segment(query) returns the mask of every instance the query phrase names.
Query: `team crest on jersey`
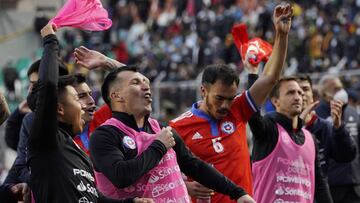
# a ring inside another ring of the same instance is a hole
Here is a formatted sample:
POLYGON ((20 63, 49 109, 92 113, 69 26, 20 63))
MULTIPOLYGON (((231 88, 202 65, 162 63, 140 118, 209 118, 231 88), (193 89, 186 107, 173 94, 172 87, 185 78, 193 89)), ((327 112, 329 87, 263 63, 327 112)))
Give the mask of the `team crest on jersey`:
POLYGON ((123 143, 126 147, 130 149, 134 149, 136 148, 136 144, 134 140, 130 137, 128 136, 124 136, 123 141, 123 143))
POLYGON ((231 122, 227 121, 221 124, 221 129, 224 133, 228 134, 232 134, 235 130, 234 124, 231 122))

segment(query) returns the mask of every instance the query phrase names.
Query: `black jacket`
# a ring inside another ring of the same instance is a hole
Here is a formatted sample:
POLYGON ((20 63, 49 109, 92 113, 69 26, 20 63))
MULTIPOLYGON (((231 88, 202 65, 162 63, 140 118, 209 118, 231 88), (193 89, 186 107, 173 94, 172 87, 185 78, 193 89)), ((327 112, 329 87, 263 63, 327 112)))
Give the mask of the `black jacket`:
MULTIPOLYGON (((161 141, 156 140, 141 154, 137 157, 137 149, 130 149, 124 146, 122 139, 126 134, 114 126, 105 125, 97 128, 90 138, 90 152, 94 165, 95 169, 101 172, 116 186, 120 188, 128 187, 137 181, 141 177, 157 165, 167 151, 165 146, 161 141)), ((206 163, 195 157, 192 154, 186 147, 181 138, 174 131, 174 136, 176 144, 173 148, 176 153, 178 163, 182 172, 196 181, 209 188, 229 196, 233 199, 237 199, 246 194, 244 190, 238 187, 232 182, 221 174, 215 169, 206 163)), ((113 117, 119 120, 130 127, 139 132, 140 130, 137 125, 133 116, 120 112, 113 112, 113 117)), ((154 133, 147 119, 142 130, 148 133, 154 133)))
POLYGON ((64 123, 58 122, 57 117, 57 109, 58 101, 57 94, 58 72, 58 58, 59 46, 58 41, 55 35, 49 35, 44 38, 44 51, 39 70, 39 89, 34 120, 31 129, 28 141, 29 154, 28 159, 31 173, 30 178, 30 187, 34 195, 36 202, 42 203, 49 202, 53 203, 76 202, 116 202, 120 203, 125 201, 107 199, 96 189, 93 168, 92 164, 87 156, 80 148, 76 146, 72 138, 75 134, 72 130, 72 126, 64 123))
MULTIPOLYGON (((264 117, 261 116, 260 112, 256 112, 252 117, 249 122, 250 127, 253 134, 254 145, 253 150, 253 160, 257 161, 261 160, 266 157, 272 152, 275 147, 278 140, 278 131, 276 123, 279 123, 287 132, 295 143, 302 145, 305 141, 305 137, 302 130, 302 121, 299 119, 298 125, 296 129, 293 129, 292 124, 292 120, 281 114, 276 112, 268 114, 264 117)), ((332 202, 328 185, 327 184, 326 179, 323 174, 317 153, 315 155, 315 198, 318 203, 327 203, 332 202)))

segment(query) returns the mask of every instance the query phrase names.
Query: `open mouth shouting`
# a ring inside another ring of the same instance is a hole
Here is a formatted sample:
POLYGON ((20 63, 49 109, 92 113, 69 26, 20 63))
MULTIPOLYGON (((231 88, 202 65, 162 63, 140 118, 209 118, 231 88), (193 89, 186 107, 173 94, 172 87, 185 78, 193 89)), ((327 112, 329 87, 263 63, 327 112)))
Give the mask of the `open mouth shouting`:
POLYGON ((151 93, 147 92, 147 94, 146 92, 144 96, 145 100, 146 100, 150 102, 152 102, 151 93))
POLYGON ((95 106, 92 106, 90 107, 85 110, 90 116, 94 116, 94 115, 96 108, 95 106))

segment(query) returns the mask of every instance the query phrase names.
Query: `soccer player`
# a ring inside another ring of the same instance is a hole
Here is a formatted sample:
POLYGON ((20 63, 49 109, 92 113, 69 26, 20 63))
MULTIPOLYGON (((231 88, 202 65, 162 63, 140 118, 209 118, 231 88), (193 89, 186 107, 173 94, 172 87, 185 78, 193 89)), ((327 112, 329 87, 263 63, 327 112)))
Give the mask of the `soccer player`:
MULTIPOLYGON (((170 125, 180 134, 186 144, 194 154, 203 160, 211 164, 218 170, 231 180, 242 187, 250 194, 252 194, 252 179, 249 154, 246 139, 246 124, 254 112, 258 112, 258 107, 264 102, 268 94, 280 76, 286 56, 288 39, 288 35, 291 25, 292 9, 290 4, 276 6, 273 17, 276 32, 274 45, 272 54, 268 62, 266 63, 264 71, 260 78, 255 82, 249 90, 240 95, 237 95, 239 81, 238 74, 225 65, 210 65, 204 71, 202 78, 202 84, 200 88, 203 100, 194 104, 191 109, 183 114, 179 117, 171 121, 170 125)), ((186 183, 190 194, 199 198, 207 198, 211 193, 196 182, 190 181, 186 183)), ((229 198, 223 195, 217 193, 211 198, 212 202, 232 202, 229 198)))

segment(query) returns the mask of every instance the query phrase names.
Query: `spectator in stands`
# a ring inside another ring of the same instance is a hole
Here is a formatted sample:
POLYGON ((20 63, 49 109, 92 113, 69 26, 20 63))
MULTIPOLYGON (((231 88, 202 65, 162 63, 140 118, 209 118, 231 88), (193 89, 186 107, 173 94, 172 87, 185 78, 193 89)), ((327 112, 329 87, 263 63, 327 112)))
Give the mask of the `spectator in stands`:
POLYGON ((304 92, 303 101, 303 111, 300 117, 304 122, 305 126, 315 137, 318 144, 319 158, 325 176, 328 175, 329 158, 338 163, 347 163, 352 161, 357 155, 356 144, 346 128, 342 118, 343 102, 339 100, 334 100, 330 102, 331 118, 333 122, 317 116, 314 110, 319 101, 314 101, 312 87, 312 81, 308 75, 302 74, 296 75, 297 81, 304 92))
MULTIPOLYGON (((10 203, 14 203, 19 201, 23 201, 26 203, 28 202, 30 195, 29 189, 26 183, 12 184, 6 184, 6 183, 0 186, 0 200, 3 202, 10 203)), ((10 113, 9 108, 6 101, 4 96, 0 93, 0 125, 2 125, 5 120, 9 117, 10 113)))
MULTIPOLYGON (((341 202, 351 203, 360 202, 360 151, 358 150, 355 159, 350 163, 337 163, 333 161, 329 161, 329 171, 328 169, 329 183, 332 196, 335 203, 343 203, 341 202)), ((332 120, 330 104, 331 100, 338 98, 343 100, 343 102, 347 103, 347 97, 346 92, 343 88, 342 83, 338 77, 334 75, 324 75, 319 81, 320 103, 316 110, 317 115, 322 118, 332 120)), ((359 147, 359 130, 360 120, 356 111, 357 110, 347 104, 343 111, 343 121, 347 129, 357 145, 357 150, 359 147)))

